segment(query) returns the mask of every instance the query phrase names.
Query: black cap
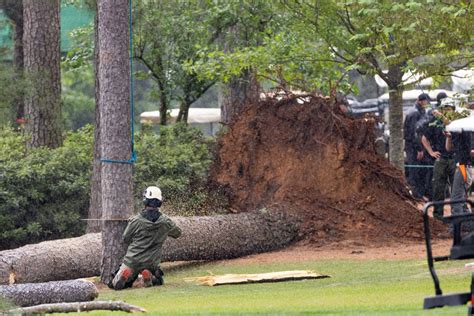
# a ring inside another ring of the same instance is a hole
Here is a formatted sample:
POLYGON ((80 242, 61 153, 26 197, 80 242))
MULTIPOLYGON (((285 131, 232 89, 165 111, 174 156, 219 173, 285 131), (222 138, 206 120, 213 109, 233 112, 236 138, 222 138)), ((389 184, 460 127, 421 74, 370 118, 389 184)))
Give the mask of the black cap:
POLYGON ((438 103, 440 103, 441 100, 448 97, 446 93, 444 92, 440 92, 438 93, 436 98, 438 103))
POLYGON ((422 101, 425 100, 430 101, 430 98, 428 94, 427 93, 423 93, 418 96, 418 101, 422 101))

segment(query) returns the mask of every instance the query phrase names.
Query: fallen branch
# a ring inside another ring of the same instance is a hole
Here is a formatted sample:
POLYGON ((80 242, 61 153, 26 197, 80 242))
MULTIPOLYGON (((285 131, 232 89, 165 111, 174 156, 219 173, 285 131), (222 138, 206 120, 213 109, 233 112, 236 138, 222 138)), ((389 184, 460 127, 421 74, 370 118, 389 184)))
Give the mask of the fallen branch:
POLYGON ((0 286, 0 298, 4 298, 17 306, 32 306, 42 304, 66 302, 81 302, 94 300, 98 295, 98 291, 94 284, 91 282, 83 280, 69 280, 67 281, 59 281, 43 283, 31 283, 7 285, 0 286))
POLYGON ((146 310, 138 306, 128 304, 124 302, 118 301, 94 301, 92 302, 77 302, 67 303, 45 304, 34 306, 15 309, 8 311, 12 314, 31 315, 47 313, 62 313, 77 312, 97 310, 126 311, 124 312, 146 312, 146 310))

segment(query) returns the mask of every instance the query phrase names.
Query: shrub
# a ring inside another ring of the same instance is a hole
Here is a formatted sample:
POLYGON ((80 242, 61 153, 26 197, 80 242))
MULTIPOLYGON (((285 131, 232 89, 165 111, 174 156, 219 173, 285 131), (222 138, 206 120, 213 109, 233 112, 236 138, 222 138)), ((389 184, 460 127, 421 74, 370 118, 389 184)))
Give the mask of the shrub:
POLYGON ((23 136, 8 129, 1 129, 0 137, 0 225, 3 229, 0 235, 0 248, 4 249, 47 239, 75 236, 83 233, 86 224, 79 220, 87 215, 89 199, 92 152, 92 128, 88 126, 76 132, 67 134, 64 146, 53 150, 45 148, 32 149, 27 153, 25 149, 23 136))
MULTIPOLYGON (((44 240, 76 236, 84 233, 86 222, 79 219, 87 217, 89 203, 93 148, 93 128, 89 125, 77 131, 68 133, 63 146, 53 150, 45 148, 33 149, 26 153, 23 136, 7 128, 0 130, 0 228, 0 249, 4 249, 44 240)), ((187 215, 206 214, 223 209, 225 204, 218 195, 207 191, 206 184, 208 171, 212 158, 209 147, 214 142, 205 138, 199 130, 177 124, 173 126, 161 128, 160 135, 145 133, 137 136, 136 149, 138 159, 134 168, 135 205, 137 212, 142 206, 142 192, 147 185, 157 185, 161 187, 165 201, 164 211, 176 215, 187 215)))
POLYGON ((143 189, 150 185, 158 185, 162 190, 165 203, 162 209, 167 213, 175 215, 201 215, 221 211, 225 206, 225 202, 221 201, 220 197, 208 191, 206 184, 209 168, 212 161, 212 155, 209 149, 214 142, 213 138, 206 139, 198 129, 189 127, 183 124, 177 124, 169 126, 161 127, 159 135, 150 132, 144 133, 138 137, 136 150, 138 159, 135 166, 134 184, 136 200, 136 208, 141 207, 141 196, 143 189))

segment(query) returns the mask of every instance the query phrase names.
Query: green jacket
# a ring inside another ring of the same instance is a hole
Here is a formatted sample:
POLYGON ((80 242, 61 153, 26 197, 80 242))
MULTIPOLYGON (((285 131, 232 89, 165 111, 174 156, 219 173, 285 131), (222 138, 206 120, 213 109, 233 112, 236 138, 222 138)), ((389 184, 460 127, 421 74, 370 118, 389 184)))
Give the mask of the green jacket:
POLYGON ((134 270, 139 271, 146 269, 154 269, 160 265, 162 253, 162 247, 164 242, 168 236, 178 238, 181 234, 181 230, 168 216, 161 214, 157 221, 153 222, 147 219, 140 213, 130 219, 123 235, 123 239, 128 248, 123 263, 134 270))

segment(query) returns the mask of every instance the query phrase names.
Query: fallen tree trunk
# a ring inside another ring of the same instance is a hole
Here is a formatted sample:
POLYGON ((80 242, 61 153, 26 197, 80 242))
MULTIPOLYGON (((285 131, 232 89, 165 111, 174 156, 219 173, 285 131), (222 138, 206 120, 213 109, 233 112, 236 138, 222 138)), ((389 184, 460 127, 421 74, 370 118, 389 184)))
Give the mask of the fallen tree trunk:
POLYGON ((9 313, 17 315, 20 314, 24 316, 29 315, 34 315, 48 313, 58 313, 79 312, 97 310, 110 310, 114 311, 137 312, 146 312, 146 310, 138 306, 133 305, 129 304, 119 301, 95 301, 91 302, 79 302, 67 303, 45 304, 34 306, 15 309, 9 311, 9 313))
POLYGON ((81 280, 70 280, 66 281, 59 281, 43 283, 33 283, 6 285, 0 285, 0 296, 17 306, 30 306, 42 304, 65 302, 82 302, 94 300, 98 295, 98 290, 92 282, 81 280))
MULTIPOLYGON (((173 220, 183 229, 183 235, 178 239, 168 238, 164 245, 162 261, 218 260, 232 258, 257 253, 266 252, 286 246, 300 237, 300 221, 298 217, 284 212, 269 211, 263 212, 255 212, 214 216, 192 217, 174 217, 173 220)), ((102 246, 100 234, 87 234, 80 237, 49 241, 0 252, 0 284, 24 283, 29 282, 45 282, 55 280, 65 280, 100 275, 100 269, 102 246)))

